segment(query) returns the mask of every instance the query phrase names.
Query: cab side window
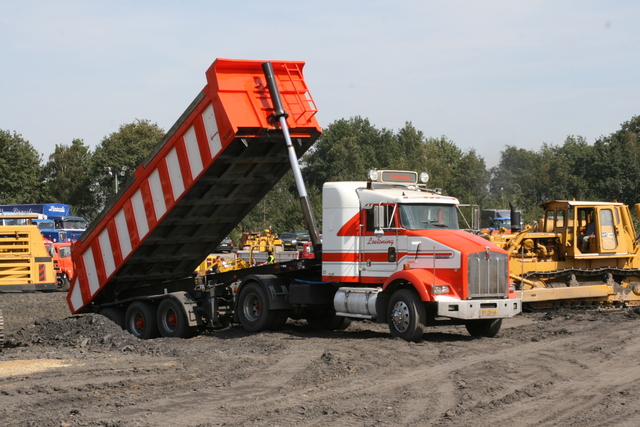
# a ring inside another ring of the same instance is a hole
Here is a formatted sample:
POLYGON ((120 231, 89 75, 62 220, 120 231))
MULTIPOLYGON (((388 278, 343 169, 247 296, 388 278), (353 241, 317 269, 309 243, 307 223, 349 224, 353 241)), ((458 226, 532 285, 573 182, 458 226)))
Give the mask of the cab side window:
POLYGON ((556 214, 555 229, 560 229, 565 227, 565 211, 563 210, 559 210, 554 214, 556 214))
MULTIPOLYGON (((374 209, 372 208, 365 209, 366 215, 366 232, 375 232, 374 215, 374 209)), ((396 227, 396 220, 392 216, 394 212, 394 206, 385 206, 385 223, 387 224, 391 223, 391 227, 396 227)))
POLYGON ((554 228, 555 224, 555 211, 551 210, 547 210, 545 214, 545 227, 544 232, 552 232, 554 228))

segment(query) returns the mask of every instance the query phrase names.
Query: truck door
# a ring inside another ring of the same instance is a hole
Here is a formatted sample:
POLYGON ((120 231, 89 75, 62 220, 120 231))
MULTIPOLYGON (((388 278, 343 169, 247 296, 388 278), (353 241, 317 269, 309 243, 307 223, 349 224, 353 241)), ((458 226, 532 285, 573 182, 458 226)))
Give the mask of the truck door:
POLYGON ((611 208, 604 208, 599 210, 599 226, 596 230, 597 235, 600 240, 600 252, 603 253, 615 252, 618 248, 618 244, 613 212, 611 208))
POLYGON ((361 239, 361 243, 359 251, 361 281, 364 283, 375 283, 380 284, 397 269, 397 245, 398 241, 397 230, 397 205, 384 205, 384 218, 386 227, 383 228, 383 234, 376 236, 375 232, 374 217, 374 207, 369 207, 365 208, 364 229, 361 239))

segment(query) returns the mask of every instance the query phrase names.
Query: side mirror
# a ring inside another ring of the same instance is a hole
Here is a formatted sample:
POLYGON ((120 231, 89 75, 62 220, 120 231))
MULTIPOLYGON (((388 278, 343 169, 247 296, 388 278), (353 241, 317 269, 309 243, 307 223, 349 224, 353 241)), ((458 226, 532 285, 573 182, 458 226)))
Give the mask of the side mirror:
POLYGON ((374 226, 374 235, 379 238, 384 235, 383 229, 385 225, 385 216, 386 210, 384 206, 380 205, 373 206, 374 226))

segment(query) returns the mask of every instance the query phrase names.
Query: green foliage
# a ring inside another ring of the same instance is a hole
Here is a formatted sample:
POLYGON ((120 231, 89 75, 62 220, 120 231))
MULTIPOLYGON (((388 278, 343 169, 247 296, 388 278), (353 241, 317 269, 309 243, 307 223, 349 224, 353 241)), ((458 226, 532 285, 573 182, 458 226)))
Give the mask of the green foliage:
MULTIPOLYGON (((384 128, 378 129, 365 118, 341 119, 327 126, 322 136, 303 158, 303 174, 317 223, 321 226, 321 193, 323 182, 339 180, 365 180, 368 169, 397 169, 423 171, 430 173, 429 187, 442 189, 442 193, 457 197, 462 203, 477 204, 484 208, 509 208, 509 202, 522 211, 525 222, 530 223, 541 215, 540 203, 550 200, 567 199, 608 201, 617 200, 630 205, 640 201, 640 115, 622 124, 620 129, 589 144, 584 137, 569 135, 561 145, 545 144, 537 151, 508 146, 501 151, 499 164, 487 171, 485 160, 472 149, 464 151, 445 136, 437 138, 427 137, 409 122, 396 132, 384 128)), ((114 195, 116 175, 120 190, 125 188, 134 171, 164 136, 164 131, 148 120, 136 120, 104 138, 93 152, 80 140, 73 140, 70 145, 57 145, 44 166, 40 166, 41 157, 31 145, 18 134, 0 130, 0 203, 33 203, 56 202, 71 204, 74 213, 92 220, 114 195)), ((289 171, 231 234, 236 242, 243 231, 258 231, 269 228, 278 233, 305 228, 298 193, 293 176, 289 171)))
MULTIPOLYGON (((290 170, 282 179, 258 204, 241 222, 239 228, 240 234, 243 232, 256 232, 269 228, 274 232, 278 234, 296 229, 302 229, 306 228, 304 222, 300 200, 294 178, 293 174, 290 170)), ((321 206, 319 194, 315 189, 309 189, 308 194, 312 204, 316 220, 321 217, 321 206)))
POLYGON ((389 168, 401 155, 400 146, 397 139, 391 131, 384 129, 378 130, 366 119, 355 117, 348 120, 339 120, 328 126, 321 137, 308 154, 304 158, 305 167, 304 174, 310 186, 320 191, 324 182, 331 181, 344 181, 363 180, 369 169, 378 169, 389 168))
POLYGON ((588 181, 596 196, 601 200, 616 200, 628 204, 637 203, 640 192, 640 144, 638 140, 640 133, 640 116, 636 116, 629 121, 622 124, 620 130, 606 137, 599 138, 594 145, 590 159, 589 168, 588 181))
POLYGON ((159 141, 164 137, 165 133, 158 125, 147 120, 137 120, 133 123, 120 126, 119 130, 104 138, 96 148, 91 158, 91 167, 90 174, 92 181, 95 207, 100 209, 115 195, 116 179, 120 190, 124 189, 127 181, 132 177, 135 170, 149 154, 159 141))
POLYGON ((43 168, 43 173, 45 177, 45 192, 48 196, 46 202, 70 204, 73 215, 91 218, 97 214, 94 204, 93 190, 89 173, 91 160, 91 154, 88 146, 84 145, 82 140, 74 139, 70 145, 61 144, 56 146, 48 161, 43 168))
POLYGON ((0 204, 15 204, 36 203, 40 202, 43 196, 43 188, 40 161, 42 157, 29 142, 24 140, 21 135, 0 129, 0 204))

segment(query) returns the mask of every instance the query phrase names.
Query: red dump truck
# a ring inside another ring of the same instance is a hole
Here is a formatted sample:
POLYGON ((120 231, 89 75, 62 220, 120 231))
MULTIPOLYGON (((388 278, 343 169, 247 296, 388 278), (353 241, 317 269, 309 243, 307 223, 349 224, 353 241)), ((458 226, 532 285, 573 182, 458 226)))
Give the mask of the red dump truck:
POLYGON ((521 304, 509 283, 507 253, 483 239, 458 229, 455 211, 457 200, 428 189, 415 172, 385 171, 373 172, 367 182, 326 183, 323 192, 323 244, 317 229, 297 161, 322 133, 315 117, 317 110, 303 77, 303 62, 217 59, 207 71, 207 85, 121 191, 71 248, 76 272, 67 299, 72 313, 95 312, 105 315, 139 338, 192 336, 200 330, 240 323, 248 332, 281 328, 288 318, 305 319, 316 328, 339 329, 355 318, 389 324, 391 334, 412 341, 420 340, 426 326, 442 324, 464 324, 472 335, 493 336, 499 331, 501 319, 519 313, 521 304), (197 266, 281 178, 291 167, 298 186, 302 210, 314 249, 314 257, 207 275, 192 275, 197 266))

